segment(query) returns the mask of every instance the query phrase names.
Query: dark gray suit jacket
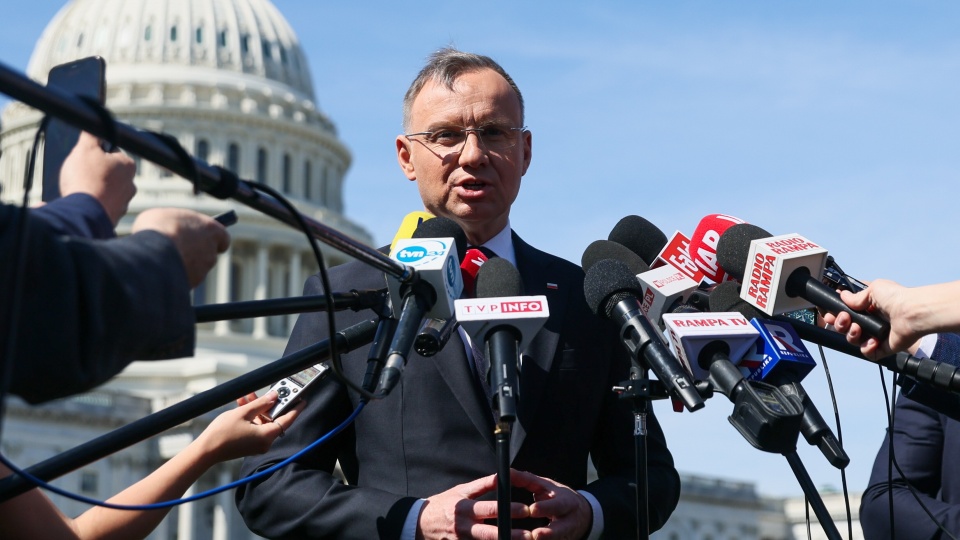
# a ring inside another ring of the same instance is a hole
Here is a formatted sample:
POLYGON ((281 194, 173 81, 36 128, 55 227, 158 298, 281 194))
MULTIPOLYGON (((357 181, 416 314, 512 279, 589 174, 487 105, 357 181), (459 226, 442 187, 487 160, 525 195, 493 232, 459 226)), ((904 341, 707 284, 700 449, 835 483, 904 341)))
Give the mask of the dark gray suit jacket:
MULTIPOLYGON (((493 419, 470 370, 462 340, 455 334, 440 353, 428 359, 412 353, 398 386, 386 399, 370 402, 353 425, 336 438, 264 480, 241 487, 235 492, 238 507, 252 531, 271 538, 324 538, 353 539, 396 538, 413 501, 497 472, 493 419), (331 473, 338 460, 349 485, 341 484, 331 473)), ((611 325, 590 313, 583 296, 583 271, 575 265, 532 248, 514 235, 517 262, 527 295, 546 295, 551 317, 525 351, 521 369, 518 414, 510 443, 511 466, 590 492, 602 504, 606 538, 635 538, 634 454, 633 421, 629 404, 620 401, 610 388, 628 377, 629 363, 611 325), (587 484, 587 456, 591 455, 600 479, 587 484)), ((244 476, 265 468, 300 450, 346 418, 359 402, 359 396, 331 378, 317 385, 300 417, 265 455, 247 457, 241 470, 244 476)), ((679 496, 679 479, 658 422, 650 416, 648 443, 651 530, 659 529, 676 506, 679 496)), ((331 270, 331 286, 335 291, 384 288, 384 274, 355 262, 331 270)), ((326 337, 326 314, 301 314, 286 349, 289 354, 326 337)), ((366 367, 366 349, 345 355, 342 362, 348 377, 359 383, 366 367)), ((368 317, 369 313, 340 312, 335 316, 338 329, 368 317)), ((306 282, 305 295, 321 292, 319 277, 313 276, 306 282)), ((515 499, 530 502, 529 494, 515 494, 515 499)))

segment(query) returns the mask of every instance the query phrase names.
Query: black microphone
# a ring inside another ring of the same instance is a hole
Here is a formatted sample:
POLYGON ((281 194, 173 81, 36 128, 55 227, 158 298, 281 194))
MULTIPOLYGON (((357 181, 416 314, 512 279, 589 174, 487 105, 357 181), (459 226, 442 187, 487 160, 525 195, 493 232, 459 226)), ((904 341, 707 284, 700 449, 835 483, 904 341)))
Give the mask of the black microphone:
POLYGON ((410 281, 401 284, 394 279, 388 280, 395 315, 399 304, 397 325, 379 381, 377 391, 382 396, 387 395, 397 384, 425 316, 441 319, 451 319, 454 312, 454 300, 460 296, 463 287, 462 278, 459 269, 459 253, 465 252, 466 240, 465 233, 453 220, 438 217, 421 222, 411 239, 399 240, 390 256, 402 263, 412 266, 416 271, 410 281))
POLYGON ((870 335, 883 340, 889 331, 889 323, 876 316, 853 310, 846 305, 835 291, 820 281, 826 258, 826 250, 796 233, 773 237, 766 231, 754 225, 744 223, 732 226, 723 233, 718 242, 717 251, 718 261, 725 271, 742 282, 741 297, 769 316, 815 306, 834 313, 845 312, 870 335))
POLYGON ((642 217, 634 215, 630 215, 621 219, 614 227, 608 236, 608 240, 623 245, 637 255, 649 266, 653 265, 668 242, 666 235, 658 227, 642 217))
POLYGON ((518 374, 520 352, 541 329, 549 317, 549 309, 545 295, 520 296, 523 289, 522 280, 518 270, 506 259, 497 257, 488 259, 479 269, 476 276, 476 298, 456 300, 457 319, 475 344, 483 344, 485 357, 488 361, 487 373, 478 373, 479 377, 488 382, 492 396, 486 396, 498 412, 500 421, 509 422, 515 421, 517 413, 516 398, 519 389, 518 374))
MULTIPOLYGON (((740 312, 760 333, 755 360, 760 364, 750 375, 750 379, 763 381, 778 387, 784 394, 795 397, 803 406, 801 432, 808 444, 818 447, 827 460, 838 469, 844 469, 851 461, 837 438, 801 385, 801 381, 815 365, 812 357, 803 344, 799 335, 794 332, 792 325, 764 318, 763 314, 740 298, 737 285, 733 282, 725 282, 715 288, 710 298, 710 310, 716 312, 740 312)), ((745 360, 750 358, 749 353, 745 360)))
POLYGON ((599 260, 587 271, 584 282, 584 291, 587 302, 593 312, 620 325, 620 338, 635 363, 643 358, 672 396, 680 401, 691 412, 703 407, 704 403, 688 374, 659 338, 659 333, 643 313, 639 298, 641 294, 636 277, 624 263, 613 259, 599 260))

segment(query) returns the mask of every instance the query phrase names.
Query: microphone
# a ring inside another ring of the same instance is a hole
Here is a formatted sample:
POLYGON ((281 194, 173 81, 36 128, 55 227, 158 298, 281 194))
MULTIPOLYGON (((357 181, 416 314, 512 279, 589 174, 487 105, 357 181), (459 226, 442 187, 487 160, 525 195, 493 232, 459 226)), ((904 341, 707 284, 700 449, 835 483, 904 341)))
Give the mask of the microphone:
POLYGON ((479 373, 478 376, 489 382, 492 396, 485 396, 492 400, 501 420, 512 423, 516 418, 516 394, 519 388, 517 378, 519 354, 543 326, 549 317, 549 307, 545 295, 521 296, 522 281, 518 270, 506 259, 495 257, 485 262, 478 273, 476 282, 477 298, 455 300, 457 320, 475 343, 485 343, 485 354, 489 362, 488 373, 479 373))
POLYGON ((458 268, 459 262, 458 253, 464 253, 467 239, 461 228, 452 220, 438 217, 422 222, 411 239, 399 239, 391 258, 413 267, 416 271, 412 280, 402 284, 394 279, 389 279, 388 284, 397 325, 379 381, 377 391, 385 397, 397 384, 424 317, 447 320, 454 316, 454 300, 460 296, 463 288, 462 275, 458 268), (395 315, 399 305, 399 316, 395 315))
POLYGON ((705 277, 717 284, 730 278, 717 261, 717 244, 722 234, 733 225, 745 223, 742 219, 722 214, 711 214, 704 217, 699 223, 691 236, 688 250, 692 260, 705 277))
POLYGON ((698 284, 674 267, 667 265, 651 271, 641 257, 627 247, 612 241, 599 240, 590 244, 583 253, 580 264, 586 271, 600 260, 611 259, 624 262, 632 273, 636 275, 641 292, 641 310, 653 322, 663 327, 660 321, 663 313, 680 308, 697 288, 698 284))
POLYGON ((731 227, 722 235, 718 243, 718 261, 725 271, 742 282, 741 297, 753 306, 768 315, 790 312, 814 306, 836 313, 844 311, 870 335, 882 339, 889 331, 889 323, 875 316, 852 310, 843 302, 835 291, 819 281, 825 265, 827 250, 795 233, 777 236, 772 236, 761 228, 748 224, 739 224, 731 227))
POLYGON ((679 400, 691 412, 703 407, 704 403, 688 374, 660 339, 657 332, 642 311, 639 297, 643 294, 639 290, 636 278, 625 263, 612 259, 596 261, 587 272, 584 282, 584 291, 587 302, 593 312, 620 325, 620 339, 636 364, 642 357, 667 389, 671 396, 679 400))
POLYGON ((608 236, 608 240, 624 246, 637 255, 649 266, 657 259, 658 255, 668 243, 665 235, 658 227, 642 217, 634 215, 630 215, 621 219, 614 227, 608 236))
POLYGON ((645 219, 631 214, 620 220, 611 232, 608 239, 624 246, 637 255, 648 265, 649 269, 654 269, 668 265, 672 266, 697 283, 702 281, 703 275, 696 266, 688 254, 689 238, 676 230, 669 240, 661 230, 645 219))
POLYGON ((726 311, 736 311, 748 318, 760 334, 755 348, 747 353, 740 363, 741 367, 753 363, 753 369, 746 377, 751 380, 760 380, 779 387, 787 396, 794 396, 802 405, 803 413, 800 430, 808 444, 818 447, 830 464, 839 469, 845 468, 851 462, 835 435, 801 385, 802 379, 815 367, 816 363, 792 325, 785 322, 764 319, 759 311, 741 299, 736 293, 737 285, 731 281, 719 285, 710 299, 711 310, 726 311))
POLYGON ((398 242, 403 239, 410 239, 419 226, 425 221, 433 218, 433 215, 424 211, 415 211, 407 214, 403 219, 390 245, 389 253, 393 253, 398 242))

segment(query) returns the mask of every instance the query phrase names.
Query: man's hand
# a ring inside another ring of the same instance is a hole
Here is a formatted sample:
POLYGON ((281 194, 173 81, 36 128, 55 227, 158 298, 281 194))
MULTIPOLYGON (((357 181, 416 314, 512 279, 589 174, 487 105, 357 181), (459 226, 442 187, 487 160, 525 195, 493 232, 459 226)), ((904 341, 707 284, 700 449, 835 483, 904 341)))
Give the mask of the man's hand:
POLYGON ((154 208, 140 213, 132 226, 132 234, 144 230, 154 230, 170 238, 174 243, 183 261, 191 288, 195 287, 201 283, 209 270, 217 263, 217 254, 225 252, 229 246, 230 238, 224 226, 209 216, 190 210, 174 208, 154 208))
MULTIPOLYGON (((497 501, 477 501, 473 499, 496 489, 497 481, 496 475, 492 475, 463 484, 458 485, 444 492, 428 498, 422 507, 418 522, 417 540, 457 539, 498 540, 498 526, 485 524, 485 520, 497 518, 497 501)), ((511 503, 511 519, 519 519, 529 517, 528 507, 520 503, 511 503)), ((530 532, 520 530, 512 530, 511 540, 530 540, 530 532)))
POLYGON ((103 151, 96 137, 86 132, 81 132, 78 142, 71 151, 61 167, 59 184, 62 197, 75 193, 85 193, 91 195, 100 202, 115 227, 127 210, 128 206, 137 191, 133 181, 136 171, 136 166, 133 160, 121 152, 109 153, 103 151))
POLYGON ((553 481, 527 472, 511 470, 511 482, 513 487, 525 489, 533 493, 535 501, 529 508, 531 518, 547 518, 551 522, 545 527, 532 530, 532 539, 569 540, 579 540, 587 536, 592 526, 593 514, 591 505, 581 494, 566 486, 553 481))

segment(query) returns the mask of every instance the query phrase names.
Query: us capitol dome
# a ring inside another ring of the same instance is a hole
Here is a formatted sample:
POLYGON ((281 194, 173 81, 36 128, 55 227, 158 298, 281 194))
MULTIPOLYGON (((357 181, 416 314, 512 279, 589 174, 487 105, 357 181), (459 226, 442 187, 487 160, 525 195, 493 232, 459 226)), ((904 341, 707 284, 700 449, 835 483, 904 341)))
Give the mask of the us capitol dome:
MULTIPOLYGON (((40 35, 26 73, 43 84, 52 66, 96 54, 106 59, 106 105, 119 121, 144 129, 170 134, 193 156, 236 172, 241 178, 265 183, 284 194, 304 214, 366 245, 373 243, 369 233, 344 215, 343 184, 352 156, 337 134, 335 124, 317 105, 308 64, 297 37, 279 10, 267 0, 72 0, 61 9, 40 35)), ((280 358, 296 315, 200 323, 195 358, 136 363, 97 391, 51 409, 10 405, 2 448, 14 461, 29 465, 131 420, 127 416, 144 416, 280 358)), ((234 208, 240 220, 229 229, 233 243, 193 296, 195 305, 299 296, 305 279, 318 269, 304 234, 237 202, 194 193, 190 182, 152 163, 135 157, 138 167, 136 181, 138 192, 117 232, 126 233, 138 212, 161 205, 190 208, 212 215, 234 208)), ((200 432, 216 411, 155 440, 96 463, 57 481, 66 488, 106 498, 158 466, 200 432)), ((15 101, 4 109, 0 126, 0 194, 5 202, 21 201, 24 164, 43 113, 15 101)), ((249 535, 233 508, 231 493, 203 500, 176 509, 150 538, 238 538, 249 535)), ((212 470, 201 483, 216 485, 235 478, 235 466, 227 463, 212 470)), ((328 266, 346 261, 345 255, 321 243, 328 266)), ((60 505, 69 515, 83 510, 69 502, 60 505)), ((31 199, 39 201, 40 189, 34 188, 31 199)))

